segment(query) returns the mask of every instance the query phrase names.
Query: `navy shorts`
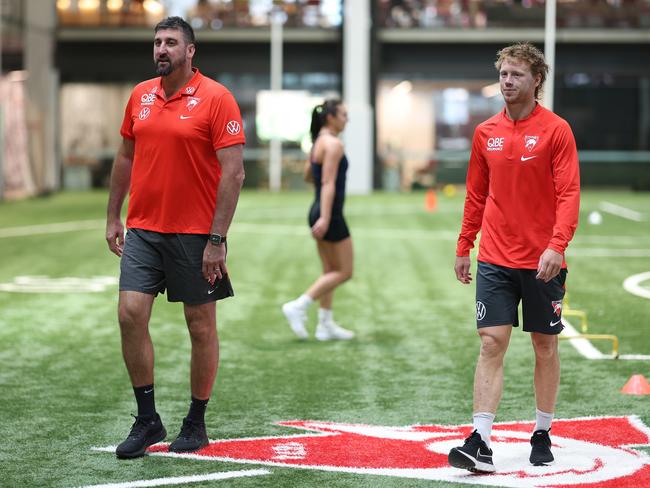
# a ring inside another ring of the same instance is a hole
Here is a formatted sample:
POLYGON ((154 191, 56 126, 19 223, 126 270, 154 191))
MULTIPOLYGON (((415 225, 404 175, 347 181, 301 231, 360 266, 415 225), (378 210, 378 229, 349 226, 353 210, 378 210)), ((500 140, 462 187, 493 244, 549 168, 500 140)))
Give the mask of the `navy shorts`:
POLYGON ((515 326, 519 326, 518 311, 519 302, 522 301, 523 330, 527 332, 537 332, 550 335, 560 334, 564 327, 561 321, 562 302, 565 292, 566 269, 562 269, 559 274, 547 283, 536 278, 537 271, 529 269, 515 269, 478 261, 476 294, 477 328, 511 324, 515 326))
MULTIPOLYGON (((341 211, 341 213, 335 211, 332 215, 329 227, 322 240, 333 242, 339 242, 351 236, 346 222, 341 211)), ((315 202, 310 209, 308 220, 310 227, 314 225, 320 216, 320 206, 319 202, 315 202)))
POLYGON ((197 305, 207 303, 235 295, 227 275, 212 286, 203 276, 202 271, 203 253, 208 239, 208 235, 196 234, 175 234, 161 233, 140 229, 129 228, 126 235, 124 248, 120 263, 120 291, 134 291, 155 295, 167 291, 168 302, 181 302, 191 305, 197 305))

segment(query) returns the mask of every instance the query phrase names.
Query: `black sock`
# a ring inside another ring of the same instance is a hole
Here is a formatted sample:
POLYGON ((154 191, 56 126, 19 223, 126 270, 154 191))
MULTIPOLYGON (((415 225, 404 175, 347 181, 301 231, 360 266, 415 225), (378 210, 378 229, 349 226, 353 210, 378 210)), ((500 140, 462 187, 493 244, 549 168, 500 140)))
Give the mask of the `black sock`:
POLYGON ((201 400, 196 398, 192 396, 191 401, 188 418, 198 423, 204 423, 204 419, 205 413, 209 399, 201 400))
POLYGON ((138 416, 143 416, 150 417, 156 414, 154 395, 154 385, 149 385, 138 387, 133 387, 134 392, 138 408, 138 416))

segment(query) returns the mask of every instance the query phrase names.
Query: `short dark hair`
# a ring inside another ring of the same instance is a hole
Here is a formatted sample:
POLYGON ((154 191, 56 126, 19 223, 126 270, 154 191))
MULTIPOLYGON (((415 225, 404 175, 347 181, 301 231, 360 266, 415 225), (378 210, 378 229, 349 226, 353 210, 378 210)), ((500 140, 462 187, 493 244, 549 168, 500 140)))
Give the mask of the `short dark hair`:
POLYGON ((495 63, 496 70, 500 70, 503 62, 508 58, 512 58, 527 63, 530 67, 533 78, 540 74, 540 82, 535 91, 535 99, 539 99, 542 92, 544 83, 547 77, 549 71, 549 67, 546 62, 543 52, 528 42, 521 42, 505 47, 497 52, 497 59, 495 63))
POLYGON ((164 19, 156 25, 154 29, 154 33, 156 33, 160 30, 167 29, 171 29, 178 30, 182 31, 185 39, 186 43, 191 44, 196 44, 195 37, 193 29, 190 24, 186 22, 183 18, 176 16, 172 16, 164 19))

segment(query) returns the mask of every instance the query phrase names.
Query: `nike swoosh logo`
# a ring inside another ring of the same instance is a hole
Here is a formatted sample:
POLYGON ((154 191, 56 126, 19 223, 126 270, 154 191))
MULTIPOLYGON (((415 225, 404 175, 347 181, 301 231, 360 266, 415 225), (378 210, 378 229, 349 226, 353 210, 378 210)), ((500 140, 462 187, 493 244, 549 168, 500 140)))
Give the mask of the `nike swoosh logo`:
POLYGON ((151 393, 153 390, 154 389, 149 389, 151 390, 145 390, 144 393, 147 394, 151 393))
POLYGON ((524 162, 537 157, 535 154, 535 156, 525 157, 522 155, 521 157, 521 161, 524 162))
POLYGON ((181 115, 180 118, 182 120, 188 119, 194 117, 192 116, 187 116, 181 115))
POLYGON ((216 288, 213 289, 209 290, 208 289, 208 293, 209 295, 215 292, 216 290, 216 288))
POLYGON ((550 322, 549 326, 553 327, 554 326, 561 322, 561 319, 555 322, 550 321, 552 322, 550 322))

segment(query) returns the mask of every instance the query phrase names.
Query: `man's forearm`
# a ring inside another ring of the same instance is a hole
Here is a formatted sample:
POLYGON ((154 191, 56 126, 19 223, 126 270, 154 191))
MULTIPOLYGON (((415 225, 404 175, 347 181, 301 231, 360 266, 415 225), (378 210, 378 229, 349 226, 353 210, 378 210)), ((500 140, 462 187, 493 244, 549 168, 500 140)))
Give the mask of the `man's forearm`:
POLYGON ((226 171, 222 173, 217 196, 216 209, 211 229, 211 232, 225 236, 227 233, 233 218, 244 179, 243 162, 241 167, 231 171, 226 171))
POLYGON ((111 179, 108 204, 107 207, 107 219, 119 219, 121 215, 121 209, 130 185, 131 162, 132 161, 118 154, 115 160, 111 174, 111 179))

